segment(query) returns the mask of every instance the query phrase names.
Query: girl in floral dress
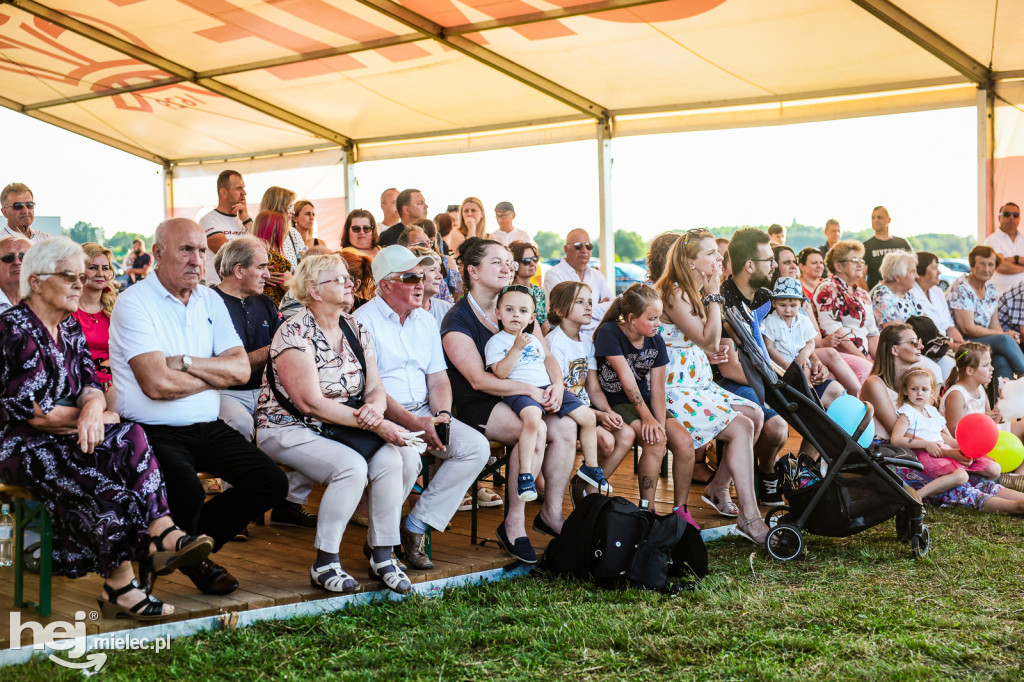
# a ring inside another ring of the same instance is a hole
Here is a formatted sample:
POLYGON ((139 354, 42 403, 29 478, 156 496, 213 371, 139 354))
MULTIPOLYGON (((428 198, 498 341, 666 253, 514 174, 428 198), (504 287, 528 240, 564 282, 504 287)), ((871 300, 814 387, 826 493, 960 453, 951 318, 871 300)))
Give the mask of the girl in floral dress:
POLYGON ((695 229, 674 244, 669 253, 665 270, 657 283, 664 305, 662 333, 669 355, 669 364, 666 369, 666 400, 668 412, 690 433, 695 449, 716 438, 726 443, 716 474, 703 492, 702 499, 724 516, 738 517, 737 532, 756 542, 767 532, 758 509, 754 492, 753 445, 756 430, 761 426, 733 408, 739 405, 757 406, 726 391, 713 382, 708 352, 719 352, 722 328, 720 287, 722 258, 712 233, 695 229), (735 481, 739 507, 732 502, 729 492, 730 481, 735 481))

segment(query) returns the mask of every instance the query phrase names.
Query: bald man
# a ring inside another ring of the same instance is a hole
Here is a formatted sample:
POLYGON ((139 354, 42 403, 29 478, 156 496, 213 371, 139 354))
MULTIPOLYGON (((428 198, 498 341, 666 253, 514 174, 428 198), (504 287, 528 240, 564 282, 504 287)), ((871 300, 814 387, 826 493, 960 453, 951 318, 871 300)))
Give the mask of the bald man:
POLYGON ((546 271, 543 282, 545 293, 549 296, 552 288, 557 284, 564 281, 580 281, 590 286, 593 302, 593 317, 590 324, 580 329, 589 338, 597 327, 610 305, 615 293, 598 270, 588 265, 593 252, 593 244, 588 233, 582 229, 573 229, 567 236, 564 248, 564 257, 560 263, 546 271))
MULTIPOLYGON (((111 362, 121 417, 142 424, 163 472, 170 509, 176 522, 189 534, 207 534, 215 540, 214 552, 246 527, 250 521, 285 499, 288 483, 279 466, 220 418, 220 391, 249 381, 251 367, 248 357, 221 296, 199 283, 208 243, 203 227, 191 220, 176 217, 157 226, 152 252, 156 265, 155 273, 120 294, 110 322, 111 362), (196 471, 207 472, 230 483, 232 487, 208 502, 196 471)), ((224 595, 237 589, 239 583, 225 568, 209 560, 182 570, 203 593, 224 595)))

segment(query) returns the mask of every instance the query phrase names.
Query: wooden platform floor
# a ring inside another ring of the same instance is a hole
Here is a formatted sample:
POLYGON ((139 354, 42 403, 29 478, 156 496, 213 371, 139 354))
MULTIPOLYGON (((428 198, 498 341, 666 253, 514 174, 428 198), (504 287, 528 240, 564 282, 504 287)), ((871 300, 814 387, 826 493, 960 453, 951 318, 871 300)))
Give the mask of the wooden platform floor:
MULTIPOLYGON (((216 562, 224 566, 239 580, 240 588, 228 596, 203 595, 181 572, 159 578, 154 595, 174 605, 177 610, 171 620, 182 620, 338 596, 311 585, 308 571, 315 555, 314 530, 253 524, 249 528, 251 539, 243 543, 231 542, 215 555, 216 562)), ((491 540, 480 546, 470 544, 470 512, 457 512, 449 532, 433 534, 433 571, 408 571, 413 584, 504 567, 515 561, 491 540)), ((45 623, 57 620, 73 622, 75 611, 85 611, 87 634, 121 630, 137 627, 137 622, 124 619, 89 619, 90 612, 97 611, 97 598, 102 589, 103 578, 96 574, 77 579, 53 578, 52 616, 41 620, 32 608, 20 608, 23 623, 29 620, 45 623)), ((366 591, 384 589, 382 584, 367 577, 368 563, 362 552, 367 530, 350 524, 345 532, 341 553, 342 564, 366 591)), ((688 508, 704 530, 733 524, 734 520, 720 516, 700 500, 701 486, 697 484, 690 490, 688 508)), ((638 500, 638 484, 630 463, 627 459, 611 479, 616 495, 638 500)), ((481 538, 495 538, 494 532, 502 519, 502 507, 479 510, 479 534, 481 538)), ((0 614, 13 609, 14 576, 12 567, 0 570, 0 614)), ((657 500, 658 513, 669 513, 672 505, 671 477, 660 479, 657 500)), ((0 649, 11 648, 8 617, 0 619, 0 649)), ((550 539, 528 527, 529 536, 539 555, 550 539)), ((26 595, 30 599, 37 594, 38 576, 26 574, 26 595)), ((541 507, 539 502, 527 503, 528 526, 541 507)), ((315 513, 321 490, 317 485, 308 507, 315 513)), ((572 507, 566 496, 564 511, 567 516, 572 507)), ((23 636, 24 644, 30 643, 30 636, 23 636)))

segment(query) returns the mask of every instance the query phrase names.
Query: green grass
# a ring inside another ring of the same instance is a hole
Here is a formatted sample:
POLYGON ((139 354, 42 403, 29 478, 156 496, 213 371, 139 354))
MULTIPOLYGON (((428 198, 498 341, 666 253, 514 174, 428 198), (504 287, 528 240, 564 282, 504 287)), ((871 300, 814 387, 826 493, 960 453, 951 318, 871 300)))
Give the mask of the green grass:
MULTIPOLYGON (((921 562, 913 559, 906 543, 897 543, 891 522, 851 538, 835 539, 807 536, 807 557, 779 564, 745 541, 729 538, 709 545, 712 573, 695 592, 671 597, 640 591, 604 591, 582 584, 531 577, 447 591, 443 598, 410 598, 323 616, 276 622, 174 640, 170 651, 159 656, 142 652, 114 652, 101 674, 104 679, 380 679, 492 680, 601 677, 608 679, 870 679, 1021 679, 1024 666, 1024 606, 1021 602, 1024 559, 1024 526, 1020 520, 965 511, 929 510, 927 519, 934 539, 930 556, 921 562)), ((36 680, 81 679, 79 674, 46 661, 36 661, 19 669, 0 670, 0 676, 36 680)))

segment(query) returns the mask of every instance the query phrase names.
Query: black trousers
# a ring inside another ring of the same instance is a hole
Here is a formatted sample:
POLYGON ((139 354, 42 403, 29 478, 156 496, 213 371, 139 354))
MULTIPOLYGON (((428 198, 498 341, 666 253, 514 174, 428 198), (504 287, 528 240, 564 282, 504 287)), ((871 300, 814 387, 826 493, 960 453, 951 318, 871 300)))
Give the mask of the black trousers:
POLYGON ((143 425, 148 439, 159 463, 166 486, 170 510, 175 523, 188 533, 209 535, 215 542, 214 551, 218 550, 256 517, 285 499, 288 488, 287 478, 278 465, 235 430, 221 420, 185 426, 143 425), (198 471, 207 472, 230 483, 232 487, 205 503, 205 492, 197 476, 198 471))

